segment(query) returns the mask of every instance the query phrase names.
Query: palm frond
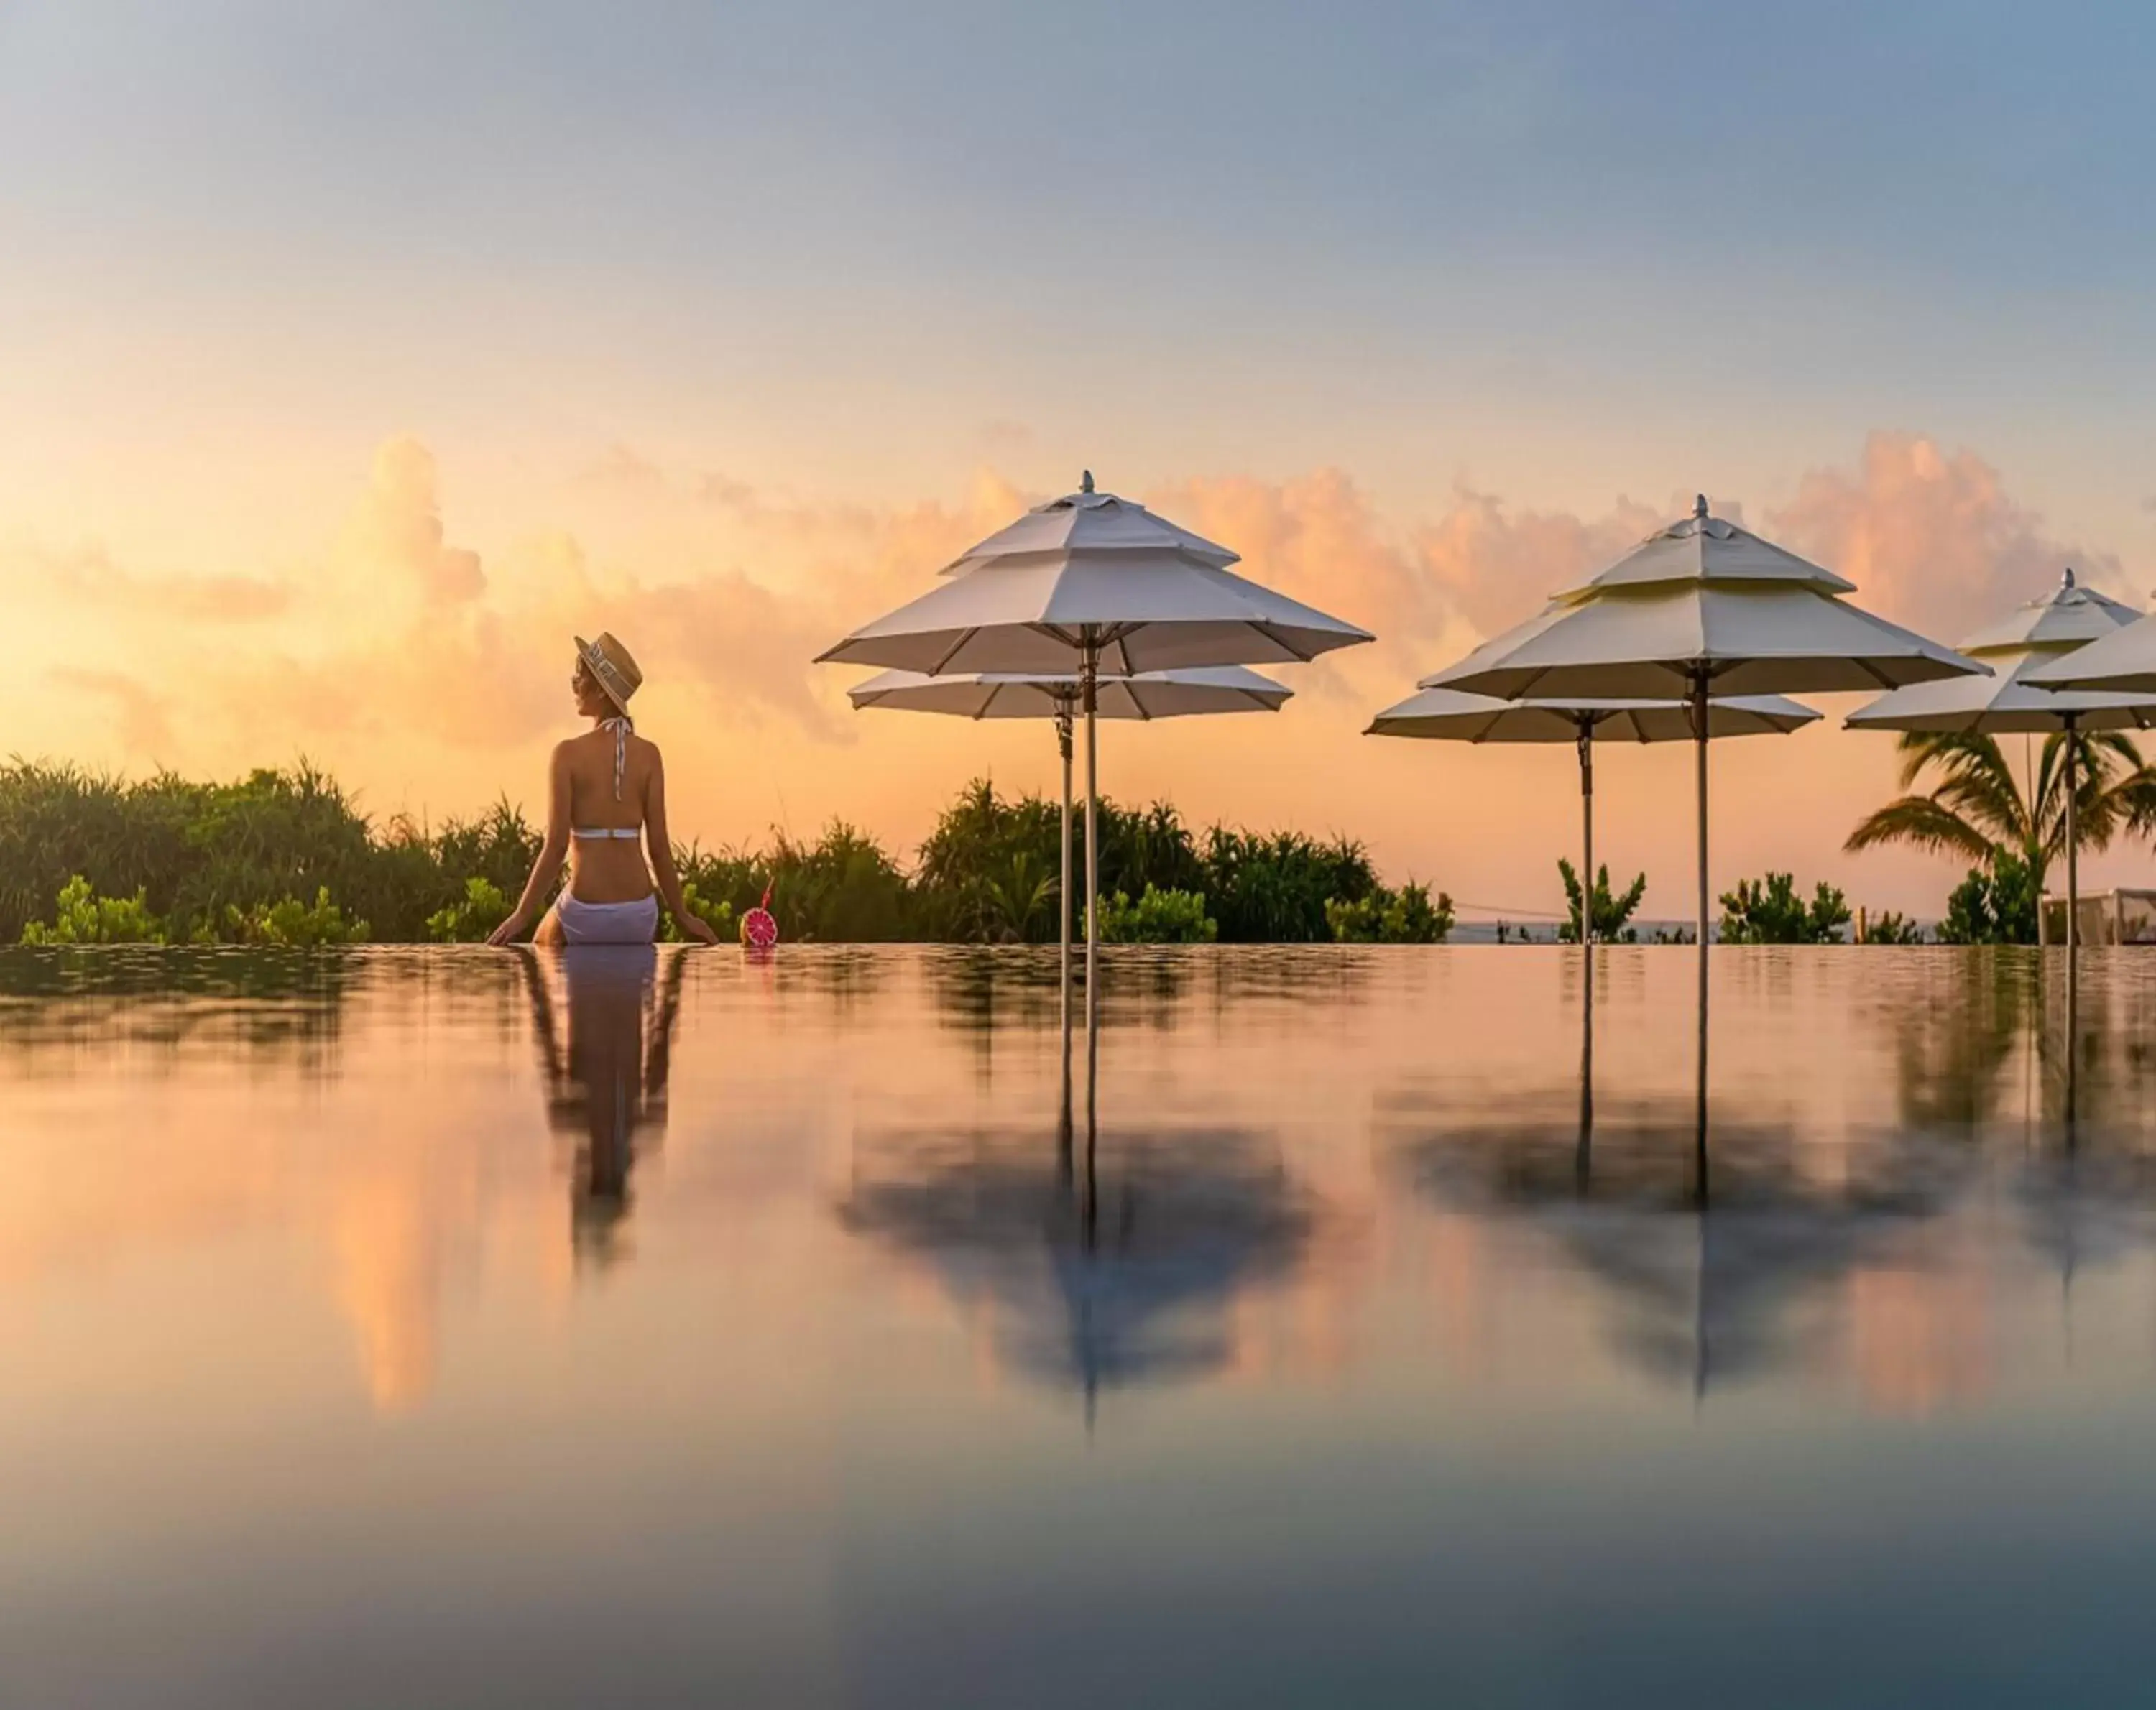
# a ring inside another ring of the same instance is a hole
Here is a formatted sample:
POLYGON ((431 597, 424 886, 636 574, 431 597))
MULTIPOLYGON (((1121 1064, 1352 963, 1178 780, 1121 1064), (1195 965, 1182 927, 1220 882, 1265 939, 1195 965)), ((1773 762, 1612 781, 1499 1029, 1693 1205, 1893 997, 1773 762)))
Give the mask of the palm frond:
POLYGON ((1851 851, 1892 843, 1904 843, 1931 852, 1959 854, 1978 862, 1988 860, 1994 847, 1994 839, 1933 796, 1909 795, 1896 800, 1866 818, 1850 833, 1844 847, 1851 851))

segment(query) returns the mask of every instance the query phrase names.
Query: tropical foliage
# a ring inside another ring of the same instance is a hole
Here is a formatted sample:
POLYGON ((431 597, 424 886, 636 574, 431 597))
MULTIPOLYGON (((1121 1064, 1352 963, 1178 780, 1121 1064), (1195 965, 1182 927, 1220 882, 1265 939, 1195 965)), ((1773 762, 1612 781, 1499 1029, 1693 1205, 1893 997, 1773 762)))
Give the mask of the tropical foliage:
POLYGON ((2034 944, 2038 937, 2039 881, 2028 863, 2009 850, 1995 850, 1985 864, 1970 868, 1965 879, 1949 894, 1947 914, 1938 929, 1939 941, 1948 944, 2034 944))
POLYGON ((1445 942, 1455 922, 1454 908, 1450 896, 1440 892, 1433 903, 1427 886, 1412 883, 1395 891, 1379 886, 1357 901, 1332 899, 1325 908, 1332 936, 1340 941, 1398 944, 1431 944, 1445 942))
MULTIPOLYGON (((0 768, 0 941, 318 943, 480 940, 506 916, 541 844, 539 830, 506 800, 480 817, 429 827, 403 815, 377 822, 326 775, 305 763, 220 784, 162 775, 137 781, 18 760, 0 768)), ((767 888, 788 940, 951 939, 988 943, 1053 941, 1060 916, 1060 806, 1034 796, 1004 796, 983 780, 967 786, 938 819, 910 873, 875 838, 839 822, 810 841, 778 832, 763 847, 676 850, 688 905, 726 939, 767 888)), ((1340 935, 1431 942, 1451 925, 1450 901, 1414 885, 1395 893, 1380 885, 1363 847, 1350 840, 1215 827, 1199 835, 1166 803, 1137 811, 1101 802, 1098 823, 1105 893, 1131 898, 1131 932, 1156 938, 1194 933, 1209 919, 1220 939, 1324 941, 1340 935), (1194 918, 1178 896, 1204 899, 1194 918)))
POLYGON ((1219 937, 1219 924, 1208 913, 1204 894, 1178 889, 1163 890, 1149 883, 1135 903, 1120 890, 1101 899, 1098 927, 1100 939, 1106 942, 1191 944, 1213 942, 1219 937))
POLYGON ((57 895, 53 922, 31 921, 24 928, 21 941, 32 945, 100 945, 167 942, 166 926, 147 908, 145 891, 139 888, 131 898, 99 897, 83 876, 72 875, 57 895))
POLYGON ((425 922, 429 939, 443 942, 482 942, 509 916, 512 905, 511 896, 484 876, 474 875, 467 880, 464 899, 434 913, 425 922))
MULTIPOLYGON (((2028 868, 2035 891, 2041 892, 2050 865, 2064 853, 2066 836, 2066 735, 2047 736, 2035 750, 2027 778, 2020 777, 1997 738, 1965 734, 1906 733, 1900 738, 1902 796, 1864 819, 1845 840, 1849 850, 1897 843, 1960 857, 1988 869, 2004 852, 2028 868), (1933 782, 1928 793, 1913 793, 1928 776, 1933 782)), ((2082 733, 2072 738, 2077 759, 2075 799, 2078 842, 2084 848, 2102 851, 2120 835, 2156 829, 2156 771, 2143 764, 2133 741, 2123 733, 2082 733)))
POLYGON ((1868 945, 1897 946, 1919 945, 1925 941, 1925 932, 1918 924, 1897 912, 1889 910, 1884 912, 1866 922, 1861 941, 1868 945))
MULTIPOLYGON (((1612 893, 1608 868, 1605 863, 1598 868, 1592 901, 1594 937, 1598 942, 1638 942, 1638 931, 1628 924, 1644 898, 1647 883, 1644 873, 1638 874, 1625 893, 1619 896, 1612 893)), ((1558 864, 1567 897, 1568 918, 1557 930, 1559 943, 1579 942, 1582 902, 1579 877, 1567 859, 1560 858, 1558 864)))
POLYGON ((1840 941, 1840 930, 1852 917, 1842 893, 1820 880, 1809 904, 1797 895, 1792 874, 1769 872, 1763 880, 1740 880, 1733 892, 1722 893, 1719 937, 1723 943, 1763 945, 1823 944, 1840 941))

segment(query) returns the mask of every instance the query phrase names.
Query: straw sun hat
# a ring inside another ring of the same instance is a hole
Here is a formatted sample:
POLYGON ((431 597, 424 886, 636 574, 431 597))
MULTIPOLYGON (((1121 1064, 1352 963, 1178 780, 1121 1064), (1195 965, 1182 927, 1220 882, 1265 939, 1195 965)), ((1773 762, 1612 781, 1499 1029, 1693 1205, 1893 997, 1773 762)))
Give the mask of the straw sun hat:
POLYGON ((609 632, 602 632, 594 642, 575 637, 579 657, 608 697, 624 715, 628 711, 628 703, 642 682, 642 673, 628 649, 609 632))

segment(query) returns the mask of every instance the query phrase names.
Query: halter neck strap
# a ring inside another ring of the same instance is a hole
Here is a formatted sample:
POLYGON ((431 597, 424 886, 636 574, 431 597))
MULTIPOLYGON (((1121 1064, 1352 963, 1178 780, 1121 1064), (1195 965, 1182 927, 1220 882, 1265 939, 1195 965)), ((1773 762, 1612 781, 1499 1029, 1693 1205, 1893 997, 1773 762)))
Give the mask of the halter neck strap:
POLYGON ((614 740, 613 796, 618 801, 621 799, 625 770, 627 735, 634 730, 633 720, 625 714, 600 720, 598 728, 613 731, 614 740))

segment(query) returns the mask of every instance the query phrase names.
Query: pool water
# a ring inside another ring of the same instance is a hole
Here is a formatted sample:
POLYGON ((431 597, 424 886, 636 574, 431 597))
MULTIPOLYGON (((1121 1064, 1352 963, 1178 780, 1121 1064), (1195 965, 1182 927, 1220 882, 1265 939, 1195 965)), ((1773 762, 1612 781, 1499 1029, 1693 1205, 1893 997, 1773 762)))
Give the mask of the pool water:
POLYGON ((1599 950, 1589 1008, 1579 952, 1543 947, 1109 953, 1096 1050, 1063 1041, 1053 952, 786 947, 763 962, 726 951, 242 953, 0 951, 0 1706, 1876 1704, 2144 1703, 2156 1629, 2156 955, 2085 951, 2070 1004, 2061 952, 1717 949, 1702 1131, 1691 950, 1599 950))

